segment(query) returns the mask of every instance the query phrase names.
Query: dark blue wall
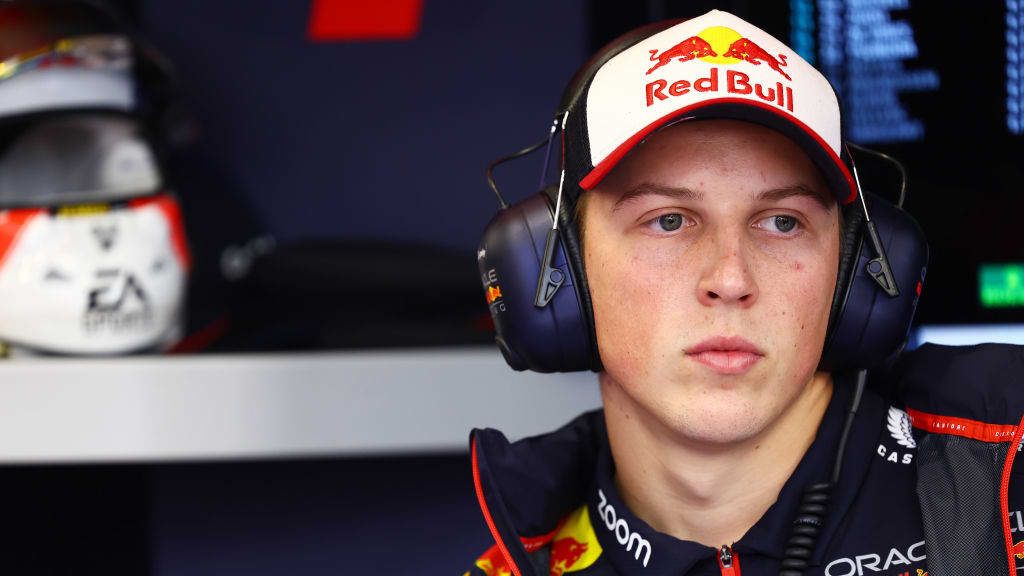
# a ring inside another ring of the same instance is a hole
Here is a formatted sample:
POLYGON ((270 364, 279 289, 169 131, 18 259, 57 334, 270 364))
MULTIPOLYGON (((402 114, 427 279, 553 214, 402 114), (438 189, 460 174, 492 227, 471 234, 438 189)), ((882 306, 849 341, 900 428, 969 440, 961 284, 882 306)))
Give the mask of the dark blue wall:
POLYGON ((0 533, 4 546, 0 567, 2 574, 112 574, 167 576, 269 576, 363 574, 457 576, 493 543, 477 505, 468 454, 411 457, 286 460, 152 465, 41 465, 0 467, 0 503, 5 514, 0 533))
MULTIPOLYGON (((254 0, 245 3, 186 0, 142 0, 137 11, 144 32, 175 62, 181 89, 194 108, 202 129, 196 166, 218 173, 181 181, 223 182, 229 197, 239 197, 281 242, 318 238, 406 241, 473 251, 497 204, 483 177, 486 164, 545 136, 564 83, 586 58, 589 29, 584 1, 479 3, 462 0, 426 0, 421 34, 411 42, 311 43, 306 38, 309 2, 254 0)), ((153 573, 158 575, 413 574, 461 574, 490 543, 475 500, 466 456, 160 466, 150 468, 149 503, 123 505, 149 518, 153 573)), ((541 159, 537 157, 502 167, 497 175, 510 200, 536 191, 541 159)), ((188 205, 203 207, 203 190, 179 190, 188 205)), ((227 223, 241 216, 211 199, 211 208, 227 223)))
MULTIPOLYGON (((323 237, 407 240, 472 250, 497 205, 483 177, 488 161, 540 139, 545 134, 564 83, 586 58, 588 31, 584 1, 479 3, 466 0, 425 1, 421 35, 407 42, 312 43, 306 38, 309 2, 259 0, 234 2, 143 0, 138 14, 145 32, 176 64, 182 87, 194 103, 204 132, 199 146, 229 174, 273 234, 283 241, 323 237)), ((513 196, 534 193, 540 165, 526 161, 503 169, 502 178, 513 196)))
POLYGON ((153 575, 228 576, 267 576, 364 574, 456 576, 465 572, 493 542, 477 506, 468 456, 438 456, 410 458, 325 460, 155 466, 150 470, 153 575))

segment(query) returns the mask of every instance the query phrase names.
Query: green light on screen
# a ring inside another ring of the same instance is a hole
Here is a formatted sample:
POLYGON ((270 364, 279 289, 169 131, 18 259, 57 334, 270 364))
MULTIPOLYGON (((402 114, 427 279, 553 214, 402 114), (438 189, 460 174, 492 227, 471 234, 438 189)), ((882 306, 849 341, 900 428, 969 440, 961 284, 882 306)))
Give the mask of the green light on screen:
POLYGON ((995 308, 1024 307, 1024 263, 1001 263, 999 264, 984 264, 979 266, 979 297, 983 308, 995 308))

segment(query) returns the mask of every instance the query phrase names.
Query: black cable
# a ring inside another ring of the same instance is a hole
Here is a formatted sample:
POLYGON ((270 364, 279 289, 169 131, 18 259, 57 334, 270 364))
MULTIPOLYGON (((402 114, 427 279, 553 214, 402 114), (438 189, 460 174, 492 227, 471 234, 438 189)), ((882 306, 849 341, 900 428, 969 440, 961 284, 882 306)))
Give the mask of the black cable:
POLYGON ((509 206, 500 192, 493 177, 493 169, 500 164, 526 155, 531 153, 548 143, 549 137, 546 137, 537 143, 512 154, 498 159, 489 164, 486 172, 488 183, 497 196, 501 210, 505 210, 509 206))
POLYGON ((837 446, 831 479, 832 484, 838 483, 843 459, 849 434, 861 400, 866 383, 867 370, 860 370, 857 373, 853 392, 849 401, 843 428, 837 446))
POLYGON ((830 481, 808 485, 804 489, 790 536, 785 546, 784 555, 780 568, 779 576, 802 576, 807 568, 816 545, 818 537, 827 515, 833 489, 838 483, 847 441, 866 385, 867 370, 861 370, 857 372, 855 385, 850 398, 842 430, 837 445, 830 481))
POLYGON ((906 170, 902 163, 896 159, 882 152, 860 146, 850 142, 846 142, 847 145, 861 152, 873 155, 883 160, 888 162, 892 165, 899 171, 901 180, 897 207, 902 209, 905 202, 908 178, 906 170))
POLYGON ((805 487, 797 511, 797 515, 793 522, 792 531, 785 545, 784 554, 779 573, 780 576, 802 576, 807 568, 816 545, 818 536, 827 514, 834 483, 830 482, 824 482, 809 485, 805 487))

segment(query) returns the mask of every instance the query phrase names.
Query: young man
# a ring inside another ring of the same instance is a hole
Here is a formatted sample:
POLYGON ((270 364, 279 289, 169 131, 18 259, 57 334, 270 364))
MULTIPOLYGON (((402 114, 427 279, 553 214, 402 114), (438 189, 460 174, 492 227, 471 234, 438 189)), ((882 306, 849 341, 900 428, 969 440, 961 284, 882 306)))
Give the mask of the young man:
MULTIPOLYGON (((496 545, 476 561, 469 574, 741 574, 821 574, 832 576, 1016 573, 1016 530, 1024 531, 1020 508, 1024 483, 1012 483, 1013 460, 1024 433, 1024 396, 1018 390, 1024 370, 1024 351, 1009 347, 946 348, 927 346, 902 357, 864 387, 865 371, 895 353, 906 332, 920 291, 926 257, 915 251, 913 221, 878 198, 864 199, 841 141, 839 106, 826 80, 788 48, 738 17, 715 11, 683 23, 655 25, 629 34, 601 51, 574 79, 559 111, 565 154, 562 188, 550 204, 562 252, 542 251, 539 270, 521 283, 533 307, 526 305, 502 253, 520 249, 501 245, 515 235, 492 230, 532 218, 529 205, 503 210, 485 237, 480 255, 486 283, 505 278, 500 290, 487 286, 502 350, 513 367, 544 370, 597 369, 605 410, 584 415, 552 434, 510 444, 495 430, 475 430, 471 442, 477 498, 496 545), (596 345, 574 362, 576 332, 562 312, 575 304, 596 345), (558 339, 539 334, 550 312, 558 339), (559 210, 576 210, 576 227, 559 210)), ((529 248, 538 246, 541 228, 531 229, 529 248)))

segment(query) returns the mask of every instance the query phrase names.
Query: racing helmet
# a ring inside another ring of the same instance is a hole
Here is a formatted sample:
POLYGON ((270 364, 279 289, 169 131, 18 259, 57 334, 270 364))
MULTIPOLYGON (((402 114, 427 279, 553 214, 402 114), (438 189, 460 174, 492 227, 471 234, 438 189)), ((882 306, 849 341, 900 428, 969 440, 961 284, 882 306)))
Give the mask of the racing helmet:
POLYGON ((116 354, 167 349, 182 336, 186 282, 190 263, 180 207, 163 180, 156 153, 140 115, 131 41, 89 4, 43 3, 30 5, 15 3, 0 6, 0 342, 16 352, 63 354, 116 354))

